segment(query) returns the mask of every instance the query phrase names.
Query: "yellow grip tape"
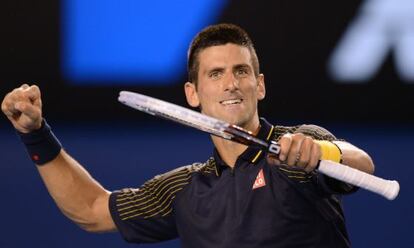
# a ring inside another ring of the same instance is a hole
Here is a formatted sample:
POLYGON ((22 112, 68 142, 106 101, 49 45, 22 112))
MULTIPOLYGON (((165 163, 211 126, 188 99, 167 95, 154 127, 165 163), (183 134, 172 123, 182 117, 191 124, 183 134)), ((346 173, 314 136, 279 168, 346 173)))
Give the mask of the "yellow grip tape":
POLYGON ((315 142, 319 144, 321 148, 322 155, 321 156, 321 160, 328 160, 340 163, 342 158, 342 153, 339 147, 333 143, 329 141, 321 140, 315 140, 315 142))

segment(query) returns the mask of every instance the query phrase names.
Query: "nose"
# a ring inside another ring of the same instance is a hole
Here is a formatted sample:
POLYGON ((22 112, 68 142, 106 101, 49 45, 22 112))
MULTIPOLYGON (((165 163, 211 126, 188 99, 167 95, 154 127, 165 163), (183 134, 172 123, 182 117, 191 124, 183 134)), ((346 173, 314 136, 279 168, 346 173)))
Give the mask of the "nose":
POLYGON ((239 89, 239 82, 238 80, 233 73, 229 73, 227 77, 226 77, 224 82, 225 86, 224 85, 225 91, 234 91, 238 89, 239 89))

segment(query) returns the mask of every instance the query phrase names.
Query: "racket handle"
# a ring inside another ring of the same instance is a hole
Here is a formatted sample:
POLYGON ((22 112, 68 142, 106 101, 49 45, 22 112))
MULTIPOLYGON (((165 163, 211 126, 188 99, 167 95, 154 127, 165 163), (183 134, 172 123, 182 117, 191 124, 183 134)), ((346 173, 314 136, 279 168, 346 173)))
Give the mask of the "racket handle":
POLYGON ((389 200, 394 200, 397 196, 399 192, 400 188, 399 183, 394 180, 386 180, 375 176, 345 165, 326 160, 321 160, 318 167, 318 171, 326 175, 339 180, 365 189, 383 196, 389 200))
MULTIPOLYGON (((400 188, 399 183, 394 180, 386 180, 350 167, 342 164, 331 161, 325 160, 320 160, 317 168, 319 172, 328 176, 336 179, 359 187, 381 195, 389 200, 395 199, 398 195, 400 188)), ((270 141, 268 148, 269 152, 279 156, 280 150, 280 145, 274 141, 270 141)))

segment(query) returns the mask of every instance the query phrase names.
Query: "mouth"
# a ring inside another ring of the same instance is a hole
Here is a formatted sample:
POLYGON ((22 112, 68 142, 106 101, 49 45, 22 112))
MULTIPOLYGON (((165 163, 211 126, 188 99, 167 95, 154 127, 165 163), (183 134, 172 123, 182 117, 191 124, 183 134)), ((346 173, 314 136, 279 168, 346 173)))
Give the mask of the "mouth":
POLYGON ((225 106, 237 104, 239 104, 243 102, 243 99, 239 98, 240 99, 232 99, 220 101, 220 105, 221 104, 225 106))

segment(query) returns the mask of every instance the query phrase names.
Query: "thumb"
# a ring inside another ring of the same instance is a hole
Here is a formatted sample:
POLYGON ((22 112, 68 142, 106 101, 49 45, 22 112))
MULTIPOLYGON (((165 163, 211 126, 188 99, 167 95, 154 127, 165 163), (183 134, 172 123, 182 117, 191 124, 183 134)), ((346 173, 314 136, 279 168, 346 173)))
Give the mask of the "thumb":
POLYGON ((276 155, 272 154, 267 154, 266 159, 268 163, 268 164, 273 165, 281 165, 281 162, 276 155))

